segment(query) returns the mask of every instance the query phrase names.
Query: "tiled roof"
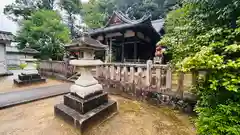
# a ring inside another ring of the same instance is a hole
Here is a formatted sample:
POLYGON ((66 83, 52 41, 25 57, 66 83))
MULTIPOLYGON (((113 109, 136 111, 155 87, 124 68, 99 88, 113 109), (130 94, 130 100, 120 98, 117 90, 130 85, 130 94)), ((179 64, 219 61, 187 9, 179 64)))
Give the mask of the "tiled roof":
POLYGON ((17 47, 13 46, 6 46, 6 52, 8 52, 12 53, 10 52, 15 53, 19 53, 20 51, 17 47))
POLYGON ((25 49, 20 50, 20 52, 30 54, 39 54, 40 52, 34 49, 27 47, 23 48, 25 49))
POLYGON ((160 20, 155 20, 151 22, 154 29, 158 32, 162 31, 160 30, 163 29, 164 25, 164 19, 158 19, 160 20))
POLYGON ((39 51, 36 50, 31 48, 27 48, 27 47, 21 50, 20 50, 15 46, 6 46, 6 52, 8 53, 12 53, 27 54, 39 54, 39 51))
POLYGON ((103 50, 107 48, 108 46, 103 44, 98 41, 87 36, 86 36, 73 40, 73 42, 71 44, 65 45, 65 48, 69 49, 67 48, 77 47, 81 47, 85 46, 96 49, 97 50, 103 50))
POLYGON ((14 39, 14 35, 10 32, 0 31, 0 40, 5 41, 13 41, 14 39))
MULTIPOLYGON (((117 31, 122 29, 126 29, 136 27, 145 25, 149 25, 151 28, 151 16, 149 15, 144 15, 141 19, 135 20, 130 20, 130 18, 129 18, 121 12, 114 12, 112 16, 106 26, 102 28, 99 28, 89 32, 90 35, 94 35, 102 33, 117 31), (110 25, 110 23, 111 19, 115 16, 116 16, 124 23, 122 23, 115 25, 110 25)), ((158 34, 157 32, 156 34, 158 34)))

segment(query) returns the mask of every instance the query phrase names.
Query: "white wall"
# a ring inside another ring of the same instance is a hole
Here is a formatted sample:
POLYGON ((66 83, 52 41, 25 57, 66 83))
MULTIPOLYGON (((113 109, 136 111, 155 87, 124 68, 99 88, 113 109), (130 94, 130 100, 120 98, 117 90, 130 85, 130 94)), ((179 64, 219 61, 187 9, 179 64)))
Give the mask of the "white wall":
MULTIPOLYGON (((25 55, 23 54, 9 53, 8 52, 6 56, 7 64, 8 65, 20 65, 21 64, 20 59, 25 59, 25 55)), ((28 59, 32 59, 33 57, 34 56, 26 55, 27 60, 28 59)))
POLYGON ((5 44, 1 43, 0 44, 0 74, 2 74, 7 72, 6 59, 6 53, 5 44))

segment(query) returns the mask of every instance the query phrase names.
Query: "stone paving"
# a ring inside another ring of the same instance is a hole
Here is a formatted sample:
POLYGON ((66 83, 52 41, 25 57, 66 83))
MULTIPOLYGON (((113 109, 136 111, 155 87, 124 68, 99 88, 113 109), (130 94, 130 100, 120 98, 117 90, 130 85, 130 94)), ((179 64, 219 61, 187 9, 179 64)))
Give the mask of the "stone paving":
POLYGON ((1 94, 0 92, 0 109, 16 105, 33 101, 50 97, 59 95, 68 93, 69 92, 69 88, 71 84, 65 83, 64 84, 52 86, 42 87, 38 88, 30 89, 19 91, 3 93, 1 94))

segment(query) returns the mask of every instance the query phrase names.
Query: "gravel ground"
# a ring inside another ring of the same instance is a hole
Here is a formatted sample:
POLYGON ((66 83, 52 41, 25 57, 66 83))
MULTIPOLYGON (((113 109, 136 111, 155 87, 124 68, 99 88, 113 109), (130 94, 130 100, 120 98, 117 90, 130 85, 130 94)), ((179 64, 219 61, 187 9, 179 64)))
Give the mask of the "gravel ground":
POLYGON ((13 80, 13 79, 17 79, 18 78, 18 74, 19 74, 23 71, 21 70, 12 70, 14 71, 10 71, 14 73, 14 75, 12 76, 0 77, 0 93, 15 91, 23 90, 28 89, 41 87, 50 86, 61 84, 64 82, 56 80, 50 79, 48 78, 46 82, 47 83, 39 83, 27 85, 19 87, 19 86, 14 85, 13 80))
MULTIPOLYGON (((188 116, 166 108, 159 108, 155 107, 142 103, 115 96, 111 96, 112 99, 117 101, 119 106, 119 113, 108 120, 102 123, 85 133, 85 135, 196 135, 194 127, 190 122, 188 116)), ((66 123, 62 120, 54 116, 53 109, 55 104, 57 104, 62 101, 62 96, 57 97, 34 102, 2 110, 0 110, 0 134, 3 135, 80 135, 77 129, 66 123)))

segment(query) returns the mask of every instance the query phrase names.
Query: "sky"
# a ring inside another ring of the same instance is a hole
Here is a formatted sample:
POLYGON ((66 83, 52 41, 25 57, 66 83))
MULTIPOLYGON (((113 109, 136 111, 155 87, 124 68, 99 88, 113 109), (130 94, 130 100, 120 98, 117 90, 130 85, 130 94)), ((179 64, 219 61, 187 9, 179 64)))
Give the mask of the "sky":
MULTIPOLYGON (((8 20, 7 16, 4 15, 3 10, 5 6, 14 2, 16 0, 0 0, 0 4, 1 2, 0 7, 0 30, 4 31, 13 32, 11 33, 15 34, 18 28, 17 24, 9 19, 8 20)), ((80 0, 83 2, 87 2, 89 0, 80 0)))

